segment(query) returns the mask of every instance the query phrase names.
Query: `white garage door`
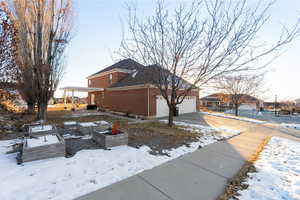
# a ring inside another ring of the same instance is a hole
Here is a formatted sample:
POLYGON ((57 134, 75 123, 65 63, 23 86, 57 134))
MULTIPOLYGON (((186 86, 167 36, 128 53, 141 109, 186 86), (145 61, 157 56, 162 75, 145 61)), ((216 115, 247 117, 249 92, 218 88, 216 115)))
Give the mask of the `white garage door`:
POLYGON ((189 113, 196 112, 196 97, 194 96, 187 96, 182 103, 178 105, 179 109, 179 114, 189 113))
MULTIPOLYGON (((179 109, 179 114, 189 113, 194 112, 196 112, 196 97, 194 96, 187 96, 182 103, 178 105, 179 109)), ((157 96, 156 101, 156 117, 163 117, 168 116, 169 112, 168 106, 165 99, 161 96, 157 96)))

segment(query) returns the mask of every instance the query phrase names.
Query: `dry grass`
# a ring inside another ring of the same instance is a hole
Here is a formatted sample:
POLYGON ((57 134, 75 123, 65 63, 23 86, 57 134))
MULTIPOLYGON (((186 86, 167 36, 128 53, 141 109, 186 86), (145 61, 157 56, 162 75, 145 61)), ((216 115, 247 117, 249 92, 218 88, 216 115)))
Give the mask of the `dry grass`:
MULTIPOLYGON (((72 104, 55 104, 51 106, 48 106, 47 112, 48 111, 69 111, 73 108, 72 105, 72 104)), ((88 104, 74 104, 76 110, 81 109, 85 109, 87 105, 88 104)))
POLYGON ((233 178, 229 180, 224 192, 218 199, 218 200, 222 200, 237 199, 238 193, 238 191, 243 190, 248 188, 248 184, 244 183, 249 176, 249 172, 250 173, 256 172, 256 167, 255 169, 254 162, 258 159, 260 154, 268 143, 270 139, 270 137, 266 137, 268 138, 265 138, 256 151, 246 162, 241 169, 233 178))
POLYGON ((196 133, 192 133, 181 129, 176 126, 170 127, 167 124, 158 122, 151 122, 147 123, 141 123, 132 125, 124 126, 123 130, 128 132, 129 136, 129 145, 137 148, 143 145, 146 145, 151 148, 153 154, 157 154, 166 155, 163 150, 168 150, 179 147, 183 145, 187 146, 192 142, 198 141, 200 135, 196 133))

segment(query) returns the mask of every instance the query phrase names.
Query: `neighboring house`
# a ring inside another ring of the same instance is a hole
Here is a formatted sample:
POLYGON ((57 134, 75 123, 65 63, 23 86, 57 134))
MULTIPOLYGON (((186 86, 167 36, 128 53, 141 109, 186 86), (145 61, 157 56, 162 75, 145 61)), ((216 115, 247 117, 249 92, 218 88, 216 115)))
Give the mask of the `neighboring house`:
MULTIPOLYGON (((166 101, 161 95, 160 90, 154 86, 152 77, 155 76, 155 70, 151 70, 156 66, 144 66, 130 59, 126 59, 121 61, 87 77, 88 81, 88 87, 93 88, 102 88, 102 91, 92 92, 88 92, 88 104, 95 105, 100 108, 122 113, 148 118, 168 116, 169 110, 166 101)), ((178 106, 179 114, 196 112, 199 104, 199 89, 193 89, 182 103, 178 106)))
POLYGON ((229 102, 225 102, 222 97, 225 95, 222 93, 215 93, 204 97, 200 99, 200 106, 215 109, 217 109, 221 107, 230 107, 230 103, 229 102))
POLYGON ((296 99, 295 101, 296 107, 299 107, 300 109, 300 99, 296 99))
MULTIPOLYGON (((215 93, 210 95, 209 95, 200 99, 200 105, 203 107, 210 108, 208 109, 214 110, 218 110, 223 111, 228 109, 232 109, 233 107, 232 103, 227 99, 230 99, 230 95, 221 93, 215 93)), ((248 95, 243 95, 243 99, 244 103, 240 105, 239 109, 242 110, 254 110, 252 109, 258 110, 262 108, 263 108, 263 102, 260 100, 252 96, 248 95)))

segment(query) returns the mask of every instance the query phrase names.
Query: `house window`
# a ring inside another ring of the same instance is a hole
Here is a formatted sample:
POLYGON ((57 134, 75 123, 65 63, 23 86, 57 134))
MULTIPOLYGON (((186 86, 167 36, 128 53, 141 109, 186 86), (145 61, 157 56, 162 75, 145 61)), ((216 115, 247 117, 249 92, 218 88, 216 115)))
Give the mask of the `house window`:
POLYGON ((109 82, 111 85, 112 81, 112 74, 109 74, 109 82))
POLYGON ((88 86, 92 85, 91 84, 91 80, 88 80, 88 86))

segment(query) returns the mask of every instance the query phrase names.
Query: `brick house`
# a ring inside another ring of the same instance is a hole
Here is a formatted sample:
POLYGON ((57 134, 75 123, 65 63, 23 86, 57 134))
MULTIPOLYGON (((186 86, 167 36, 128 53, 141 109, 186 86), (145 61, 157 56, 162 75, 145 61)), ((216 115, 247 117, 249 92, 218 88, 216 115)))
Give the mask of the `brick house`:
MULTIPOLYGON (((220 93, 216 93, 200 98, 200 106, 208 108, 212 110, 224 111, 228 109, 232 109, 233 108, 233 104, 230 101, 230 96, 229 94, 220 93)), ((260 100, 255 97, 248 95, 243 95, 243 102, 240 106, 239 109, 243 110, 244 109, 249 110, 247 109, 260 110, 263 106, 263 101, 260 100)))
MULTIPOLYGON (((88 88, 102 88, 102 91, 92 92, 88 92, 88 105, 96 105, 100 108, 116 112, 134 115, 146 118, 150 118, 168 116, 168 107, 166 102, 161 95, 160 91, 151 83, 151 79, 149 75, 153 76, 153 71, 150 71, 153 67, 146 67, 130 59, 125 59, 87 77, 88 81, 88 88)), ((198 111, 199 99, 199 90, 194 88, 188 95, 182 103, 178 106, 179 114, 194 112, 198 111)))

